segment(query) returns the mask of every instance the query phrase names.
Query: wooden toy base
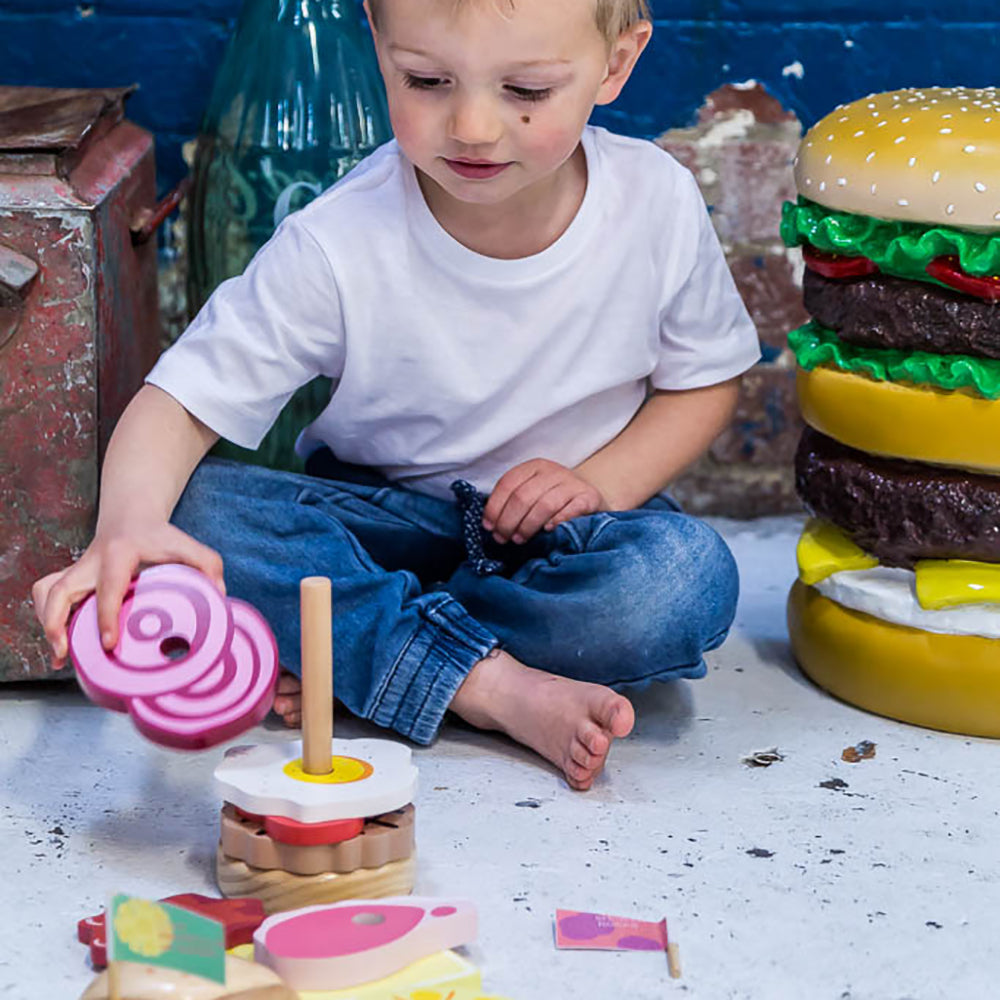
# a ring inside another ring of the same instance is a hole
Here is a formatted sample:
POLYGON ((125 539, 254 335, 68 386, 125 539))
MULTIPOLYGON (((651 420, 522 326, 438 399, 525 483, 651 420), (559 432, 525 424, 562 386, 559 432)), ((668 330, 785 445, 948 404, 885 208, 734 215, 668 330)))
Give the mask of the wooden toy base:
POLYGON ((266 913, 270 914, 303 907, 357 898, 378 898, 412 893, 417 868, 415 856, 371 869, 361 869, 347 874, 325 873, 314 875, 298 875, 279 870, 265 870, 254 868, 225 854, 220 844, 217 853, 216 873, 219 890, 226 898, 251 896, 260 899, 266 913))

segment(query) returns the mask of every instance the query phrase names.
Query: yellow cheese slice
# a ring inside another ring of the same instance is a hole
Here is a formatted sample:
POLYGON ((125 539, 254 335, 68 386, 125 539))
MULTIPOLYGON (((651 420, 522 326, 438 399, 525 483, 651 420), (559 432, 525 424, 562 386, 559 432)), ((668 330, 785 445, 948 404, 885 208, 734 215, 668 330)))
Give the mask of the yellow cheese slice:
POLYGON ((967 604, 1000 603, 1000 565, 996 564, 965 560, 921 560, 916 563, 916 593, 919 604, 926 610, 935 610, 967 604))
POLYGON ((796 553, 799 571, 799 578, 804 584, 813 585, 837 572, 875 568, 878 564, 878 559, 867 553, 853 542, 846 533, 828 521, 814 518, 808 521, 798 541, 796 553))

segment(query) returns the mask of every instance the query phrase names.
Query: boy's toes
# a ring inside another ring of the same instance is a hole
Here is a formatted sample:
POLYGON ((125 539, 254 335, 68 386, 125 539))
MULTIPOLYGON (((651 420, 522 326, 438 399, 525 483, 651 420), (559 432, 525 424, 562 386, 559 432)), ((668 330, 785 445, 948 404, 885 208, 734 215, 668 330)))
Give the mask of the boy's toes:
POLYGON ((570 786, 577 790, 585 790, 589 789, 594 779, 595 773, 593 769, 585 767, 572 760, 570 760, 564 768, 564 772, 570 786))
POLYGON ((631 732, 635 722, 634 710, 631 704, 626 698, 620 696, 608 704, 602 721, 606 730, 615 738, 623 738, 631 732))
POLYGON ((282 716, 284 724, 289 728, 301 728, 302 717, 301 712, 294 711, 282 716))

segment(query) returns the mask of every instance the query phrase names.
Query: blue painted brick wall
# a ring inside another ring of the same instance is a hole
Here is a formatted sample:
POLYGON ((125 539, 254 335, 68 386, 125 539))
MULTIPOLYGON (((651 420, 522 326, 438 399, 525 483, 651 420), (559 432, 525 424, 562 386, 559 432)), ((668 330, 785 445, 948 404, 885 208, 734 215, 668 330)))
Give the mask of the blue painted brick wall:
MULTIPOLYGON (((690 123, 705 95, 724 83, 757 78, 808 125, 839 103, 876 90, 938 84, 990 85, 1000 83, 1000 6, 985 0, 867 0, 653 0, 656 29, 653 42, 624 94, 611 109, 600 109, 594 119, 622 132, 652 137, 667 128, 690 123)), ((130 117, 157 133, 161 186, 165 187, 183 173, 179 145, 194 135, 221 52, 241 2, 237 0, 0 0, 0 83, 60 86, 104 86, 138 82, 142 88, 130 102, 130 117)))

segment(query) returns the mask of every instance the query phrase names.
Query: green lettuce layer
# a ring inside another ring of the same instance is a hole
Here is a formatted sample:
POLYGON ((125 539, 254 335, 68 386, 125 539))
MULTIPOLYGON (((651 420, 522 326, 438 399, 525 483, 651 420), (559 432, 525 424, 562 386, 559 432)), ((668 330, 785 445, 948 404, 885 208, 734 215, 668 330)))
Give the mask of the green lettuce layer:
POLYGON ((939 226, 931 228, 915 223, 885 220, 832 210, 800 197, 797 204, 786 202, 782 208, 781 237, 789 247, 808 243, 822 251, 866 257, 875 262, 883 272, 900 277, 940 284, 929 277, 925 270, 927 264, 936 257, 948 255, 958 257, 964 270, 969 274, 983 276, 1000 274, 1000 233, 978 233, 939 226))
POLYGON ((835 367, 848 372, 863 374, 880 381, 906 382, 949 390, 968 389, 989 400, 1000 398, 1000 361, 955 354, 943 355, 920 351, 908 351, 862 347, 849 344, 839 339, 833 331, 813 320, 788 334, 789 343, 799 365, 807 371, 822 365, 835 367))

